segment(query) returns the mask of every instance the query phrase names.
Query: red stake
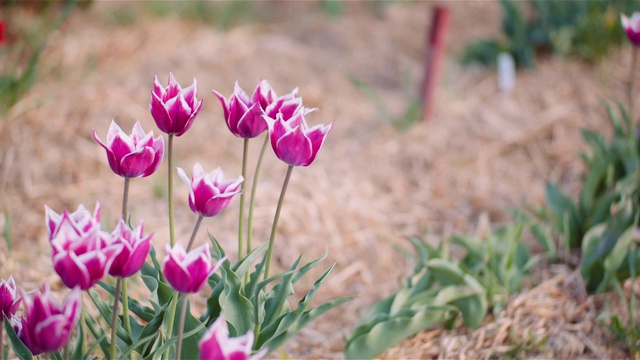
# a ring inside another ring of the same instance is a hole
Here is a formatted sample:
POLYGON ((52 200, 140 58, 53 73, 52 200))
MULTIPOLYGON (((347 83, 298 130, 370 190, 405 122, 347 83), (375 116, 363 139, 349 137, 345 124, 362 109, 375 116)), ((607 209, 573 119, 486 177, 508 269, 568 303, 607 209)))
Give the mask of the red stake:
POLYGON ((449 8, 441 5, 437 5, 432 8, 432 22, 429 30, 427 47, 424 62, 424 66, 425 72, 421 92, 423 103, 423 118, 426 122, 431 117, 434 107, 436 86, 437 86, 441 71, 445 40, 445 36, 448 28, 450 13, 449 8))

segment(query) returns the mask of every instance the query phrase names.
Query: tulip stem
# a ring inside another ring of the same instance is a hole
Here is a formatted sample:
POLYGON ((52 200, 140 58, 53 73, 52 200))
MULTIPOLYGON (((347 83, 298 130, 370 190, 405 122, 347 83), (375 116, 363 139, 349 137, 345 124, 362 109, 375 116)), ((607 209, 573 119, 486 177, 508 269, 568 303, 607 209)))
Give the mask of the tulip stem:
MULTIPOLYGON (((244 191, 245 187, 245 182, 243 181, 241 185, 240 201, 240 205, 238 225, 238 259, 242 258, 243 254, 243 245, 244 211, 245 195, 244 191)), ((246 177, 247 160, 248 156, 248 151, 249 139, 245 137, 243 145, 242 175, 243 179, 246 177)))
POLYGON ((632 50, 632 61, 630 69, 629 79, 627 92, 629 111, 629 116, 633 121, 633 90, 635 70, 637 62, 637 57, 638 48, 634 46, 632 50))
POLYGON ((175 357, 179 360, 181 357, 182 340, 184 329, 187 305, 188 301, 187 300, 186 295, 185 295, 182 300, 180 315, 178 331, 177 339, 176 352, 175 357))
POLYGON ((256 167, 253 179, 249 205, 248 221, 247 228, 247 253, 251 252, 252 246, 252 237, 253 217, 254 203, 258 181, 259 179, 259 174, 261 167, 263 158, 269 139, 269 135, 267 134, 260 153, 256 167))
POLYGON ((121 289, 123 309, 123 320, 126 331, 133 340, 130 323, 129 314, 129 300, 127 292, 127 279, 122 277, 121 284, 121 289))
POLYGON ((267 256, 265 268, 264 279, 268 278, 274 242, 281 210, 284 200, 284 198, 293 169, 293 165, 289 165, 282 188, 280 196, 278 202, 272 226, 267 253, 266 256, 267 256))
POLYGON ((118 317, 117 318, 118 312, 118 307, 121 285, 121 277, 116 277, 116 283, 114 297, 114 302, 112 314, 111 325, 111 336, 110 353, 112 359, 117 359, 116 352, 116 343, 117 345, 116 333, 118 317))
MULTIPOLYGON (((175 317, 176 312, 179 293, 176 291, 173 295, 171 302, 171 306, 169 314, 169 319, 166 338, 167 340, 171 338, 175 317)), ((169 357, 169 350, 168 348, 164 354, 163 359, 167 360, 169 357)))
POLYGON ((4 349, 3 340, 4 322, 4 318, 2 317, 0 317, 0 360, 4 360, 4 349))
POLYGON ((173 148, 173 134, 169 134, 168 137, 168 200, 169 218, 170 238, 170 242, 172 248, 175 244, 175 232, 174 219, 173 196, 173 148))
POLYGON ((128 198, 129 190, 130 178, 126 177, 125 176, 124 183, 123 195, 122 208, 122 218, 125 222, 126 224, 127 220, 127 210, 128 198))
POLYGON ((201 223, 203 219, 203 217, 204 216, 200 215, 199 216, 194 227, 193 231, 187 246, 186 251, 188 253, 190 251, 197 233, 201 223))

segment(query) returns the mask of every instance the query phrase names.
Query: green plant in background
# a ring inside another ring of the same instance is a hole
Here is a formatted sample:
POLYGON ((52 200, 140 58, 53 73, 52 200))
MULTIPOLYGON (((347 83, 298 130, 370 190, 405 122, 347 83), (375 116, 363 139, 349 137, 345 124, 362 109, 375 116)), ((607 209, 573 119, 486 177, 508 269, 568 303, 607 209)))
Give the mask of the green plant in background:
POLYGON ((530 67, 535 65, 537 54, 553 54, 563 56, 575 56, 590 62, 594 62, 605 56, 611 47, 624 41, 625 35, 620 25, 619 14, 637 8, 640 4, 637 0, 629 1, 596 0, 576 1, 529 0, 526 4, 528 11, 523 10, 523 3, 515 0, 500 0, 503 13, 502 28, 505 40, 482 39, 468 45, 463 52, 461 59, 464 64, 476 62, 486 65, 493 65, 499 52, 508 52, 513 55, 519 66, 530 67), (525 12, 531 12, 531 17, 525 17, 525 12))
MULTIPOLYGON (((581 154, 581 158, 587 170, 582 180, 582 187, 576 203, 556 185, 549 182, 546 189, 546 208, 536 214, 542 219, 551 224, 554 229, 560 236, 565 249, 581 247, 586 233, 594 226, 611 220, 611 206, 622 198, 621 192, 624 188, 617 186, 620 181, 630 176, 634 176, 640 167, 640 146, 635 128, 623 107, 618 105, 619 116, 607 105, 608 118, 613 128, 614 132, 612 139, 608 143, 601 134, 588 130, 582 130, 583 137, 591 149, 589 153, 581 154)), ((617 238, 633 219, 626 215, 626 218, 617 220, 616 229, 613 236, 617 238)), ((620 218, 623 214, 619 214, 616 219, 620 218)))
POLYGON ((419 238, 408 238, 416 254, 409 256, 415 264, 414 272, 401 289, 371 307, 346 342, 344 353, 346 359, 365 358, 372 358, 404 339, 432 326, 444 325, 448 327, 454 326, 456 319, 460 316, 466 326, 476 328, 480 326, 491 306, 496 311, 502 307, 510 294, 520 290, 524 278, 540 257, 530 257, 530 250, 522 241, 523 230, 527 227, 532 227, 531 223, 518 219, 512 224, 496 230, 481 239, 470 236, 452 236, 444 240, 435 248, 419 238), (463 251, 461 260, 455 260, 451 255, 449 245, 459 246, 463 251))
MULTIPOLYGON (((39 30, 34 33, 17 34, 17 42, 0 45, 0 62, 8 65, 0 67, 0 116, 7 112, 33 85, 37 79, 37 65, 49 35, 64 22, 76 5, 77 0, 66 0, 59 9, 48 2, 39 3, 42 12, 50 12, 56 15, 51 23, 46 21, 47 17, 43 16, 43 24, 39 30)), ((9 12, 13 6, 21 5, 19 2, 8 2, 0 5, 9 12)), ((12 24, 8 21, 9 29, 12 29, 12 24)))

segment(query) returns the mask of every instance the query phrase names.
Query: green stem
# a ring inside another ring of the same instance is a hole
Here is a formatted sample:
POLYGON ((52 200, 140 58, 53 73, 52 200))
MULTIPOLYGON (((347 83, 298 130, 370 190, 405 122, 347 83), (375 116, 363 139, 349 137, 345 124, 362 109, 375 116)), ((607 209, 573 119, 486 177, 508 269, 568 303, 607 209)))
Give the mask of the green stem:
MULTIPOLYGON (((68 340, 64 347, 64 355, 63 359, 69 359, 69 349, 70 343, 68 340)), ((1 350, 1 346, 0 348, 1 350)))
POLYGON ((182 340, 184 329, 185 319, 186 315, 187 301, 186 295, 185 295, 182 300, 179 323, 177 339, 176 352, 176 359, 180 359, 182 344, 182 340))
POLYGON ((127 293, 127 279, 123 278, 121 282, 122 303, 123 305, 123 320, 126 332, 128 333, 129 337, 133 339, 133 336, 131 330, 129 315, 129 299, 127 293))
POLYGON ((128 196, 129 190, 130 178, 125 177, 124 182, 122 206, 121 216, 125 223, 127 222, 127 212, 128 196))
POLYGON ((273 246, 274 242, 281 210, 284 201, 284 197, 286 192, 293 168, 293 165, 289 165, 285 178, 279 199, 277 207, 272 226, 267 253, 266 255, 267 257, 265 268, 264 279, 267 279, 269 274, 271 260, 272 256, 273 246))
MULTIPOLYGON (((178 292, 174 292, 174 294, 172 298, 172 302, 169 314, 169 320, 168 324, 166 340, 167 340, 171 338, 177 307, 179 293, 178 292)), ((168 348, 164 354, 163 359, 168 360, 169 356, 169 350, 168 348)))
POLYGON ((247 253, 251 252, 252 246, 252 239, 253 217, 254 203, 259 176, 260 171, 264 154, 268 144, 269 140, 269 135, 267 134, 260 153, 256 167, 253 179, 251 192, 249 204, 249 208, 247 230, 247 253))
POLYGON ((168 196, 169 217, 170 239, 170 244, 172 248, 175 244, 175 232, 174 219, 173 196, 173 150, 172 152, 173 144, 173 134, 169 134, 168 139, 168 196))
POLYGON ((199 228, 201 223, 203 219, 203 217, 204 216, 200 215, 197 220, 193 230, 189 241, 186 250, 186 252, 189 252, 193 244, 194 240, 199 228))
MULTIPOLYGON (((243 245, 244 211, 245 195, 244 191, 245 187, 245 182, 243 181, 241 185, 240 201, 240 205, 238 225, 238 259, 242 258, 243 254, 243 245)), ((244 180, 246 177, 246 169, 247 165, 248 149, 249 139, 244 139, 243 149, 242 172, 242 176, 244 180)))
POLYGON ((111 336, 110 353, 112 359, 117 359, 116 352, 116 346, 117 342, 116 333, 118 317, 117 318, 118 312, 118 306, 120 293, 121 283, 121 278, 117 276, 116 280, 116 284, 114 296, 114 302, 112 314, 111 325, 111 336))
POLYGON ((4 323, 4 319, 2 318, 0 318, 0 360, 4 360, 4 350, 3 339, 4 323))
POLYGON ((632 61, 631 65, 630 70, 627 95, 628 98, 629 114, 631 120, 635 119, 634 118, 633 111, 633 90, 635 70, 637 62, 637 57, 638 48, 633 45, 632 54, 632 61))

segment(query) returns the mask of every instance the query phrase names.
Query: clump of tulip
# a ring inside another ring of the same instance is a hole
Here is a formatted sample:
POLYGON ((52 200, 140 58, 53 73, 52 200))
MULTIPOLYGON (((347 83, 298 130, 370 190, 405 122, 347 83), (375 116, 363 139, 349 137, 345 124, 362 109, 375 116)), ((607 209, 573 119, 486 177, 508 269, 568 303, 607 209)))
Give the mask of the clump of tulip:
MULTIPOLYGON (((302 266, 300 258, 283 274, 269 276, 270 266, 279 216, 293 166, 309 166, 315 159, 333 125, 308 127, 305 118, 312 110, 304 107, 297 89, 279 98, 266 80, 261 79, 250 97, 236 84, 228 100, 214 90, 222 106, 226 125, 233 135, 244 139, 242 175, 226 178, 221 168, 206 173, 201 163, 196 163, 190 176, 182 169, 173 167, 173 138, 183 136, 192 127, 204 101, 197 99, 197 82, 183 89, 171 73, 168 85, 164 88, 155 76, 149 106, 150 114, 159 130, 168 135, 166 151, 164 137, 143 130, 139 121, 135 123, 131 134, 126 134, 115 121, 111 120, 105 142, 93 131, 95 142, 106 151, 107 162, 113 173, 124 179, 122 209, 119 218, 113 224, 102 224, 100 220, 101 208, 97 202, 93 213, 80 204, 75 211, 64 210, 58 213, 45 205, 45 224, 51 249, 52 268, 70 292, 61 304, 54 299, 48 284, 35 294, 27 293, 17 287, 13 278, 0 282, 0 330, 7 329, 14 353, 21 359, 48 353, 54 358, 94 358, 100 350, 105 358, 130 358, 135 352, 139 358, 259 359, 281 345, 314 318, 349 299, 343 298, 333 300, 318 308, 310 309, 310 302, 333 266, 329 267, 294 309, 286 302, 293 286, 320 258, 302 266), (144 235, 143 219, 133 220, 128 213, 128 194, 132 179, 148 177, 155 174, 166 155, 168 166, 169 242, 165 246, 164 260, 159 261, 152 243, 153 233, 144 235), (277 157, 289 166, 275 213, 270 240, 254 248, 251 242, 253 207, 262 158, 269 143, 277 157), (209 241, 198 245, 198 229, 205 218, 214 218, 228 207, 237 194, 240 198, 237 263, 231 263, 221 245, 210 233, 209 241), (173 175, 175 171, 183 179, 190 209, 197 218, 190 239, 177 239, 174 230, 173 199, 173 175), (265 133, 264 140, 253 178, 248 218, 243 214, 248 141, 265 133), (190 310, 188 295, 202 292, 207 284, 211 289, 206 308, 196 316, 190 310), (146 300, 128 296, 127 278, 139 276, 150 294, 146 300), (83 292, 97 309, 102 320, 81 312, 83 292), (114 303, 102 300, 105 290, 114 303), (110 331, 105 331, 100 323, 106 324, 110 331), (192 345, 183 347, 184 341, 190 341, 192 345)), ((2 335, 0 331, 0 360, 3 356, 2 335)))

